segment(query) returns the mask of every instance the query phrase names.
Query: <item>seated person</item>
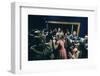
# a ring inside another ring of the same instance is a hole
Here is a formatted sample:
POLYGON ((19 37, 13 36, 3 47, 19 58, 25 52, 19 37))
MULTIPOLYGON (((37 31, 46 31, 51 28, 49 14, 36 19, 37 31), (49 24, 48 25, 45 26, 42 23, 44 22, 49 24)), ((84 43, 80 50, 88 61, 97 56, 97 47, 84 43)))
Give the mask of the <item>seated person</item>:
POLYGON ((74 32, 69 36, 67 38, 71 44, 74 40, 78 40, 78 37, 76 31, 72 31, 74 32))
POLYGON ((72 59, 78 59, 79 57, 80 52, 77 47, 75 47, 71 50, 72 51, 67 54, 69 54, 69 58, 72 59))
POLYGON ((88 49, 88 36, 86 35, 84 39, 84 46, 87 51, 88 49))

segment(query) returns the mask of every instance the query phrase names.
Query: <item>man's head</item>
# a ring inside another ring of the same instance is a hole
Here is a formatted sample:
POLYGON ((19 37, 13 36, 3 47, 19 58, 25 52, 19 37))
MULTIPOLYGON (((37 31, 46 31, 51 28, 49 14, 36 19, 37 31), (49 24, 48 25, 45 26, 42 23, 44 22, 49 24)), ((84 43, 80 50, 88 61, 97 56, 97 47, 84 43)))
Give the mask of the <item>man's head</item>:
POLYGON ((76 31, 73 31, 72 35, 73 34, 75 37, 77 35, 76 31))

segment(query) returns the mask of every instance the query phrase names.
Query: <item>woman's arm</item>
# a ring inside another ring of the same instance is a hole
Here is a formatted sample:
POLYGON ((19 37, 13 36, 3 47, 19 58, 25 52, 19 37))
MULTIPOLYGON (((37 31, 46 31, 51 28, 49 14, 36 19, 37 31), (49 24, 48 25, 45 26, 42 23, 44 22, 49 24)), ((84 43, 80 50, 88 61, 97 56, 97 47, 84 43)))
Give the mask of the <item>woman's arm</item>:
POLYGON ((76 58, 78 59, 80 52, 79 50, 78 50, 75 57, 76 58))

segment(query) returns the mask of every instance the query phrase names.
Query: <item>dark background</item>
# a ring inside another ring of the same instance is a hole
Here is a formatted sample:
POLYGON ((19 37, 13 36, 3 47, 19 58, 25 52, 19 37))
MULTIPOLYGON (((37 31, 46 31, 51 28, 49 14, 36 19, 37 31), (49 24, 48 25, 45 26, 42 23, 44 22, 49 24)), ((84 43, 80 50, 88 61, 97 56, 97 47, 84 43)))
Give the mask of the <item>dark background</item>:
POLYGON ((28 15, 28 30, 29 34, 33 29, 36 29, 43 30, 41 29, 46 28, 47 22, 48 21, 59 21, 72 22, 80 22, 80 29, 79 32, 80 30, 79 35, 80 37, 84 37, 84 35, 86 35, 88 31, 88 17, 73 17, 69 16, 71 17, 67 16, 51 16, 37 15, 28 15))

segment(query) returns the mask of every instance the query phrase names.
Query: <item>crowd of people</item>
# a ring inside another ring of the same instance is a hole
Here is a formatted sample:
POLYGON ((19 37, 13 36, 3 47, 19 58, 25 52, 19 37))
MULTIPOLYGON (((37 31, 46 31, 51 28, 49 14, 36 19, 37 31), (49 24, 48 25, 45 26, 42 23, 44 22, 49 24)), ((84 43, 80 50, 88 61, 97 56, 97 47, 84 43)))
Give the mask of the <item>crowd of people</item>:
POLYGON ((68 31, 64 31, 60 28, 55 29, 57 28, 53 29, 54 30, 44 30, 46 29, 40 30, 33 30, 30 34, 29 32, 28 41, 28 53, 29 57, 28 55, 29 58, 27 59, 32 60, 48 60, 52 59, 50 60, 55 59, 73 59, 84 58, 88 58, 88 35, 86 35, 83 37, 79 37, 76 31, 70 32, 67 30, 68 31))

